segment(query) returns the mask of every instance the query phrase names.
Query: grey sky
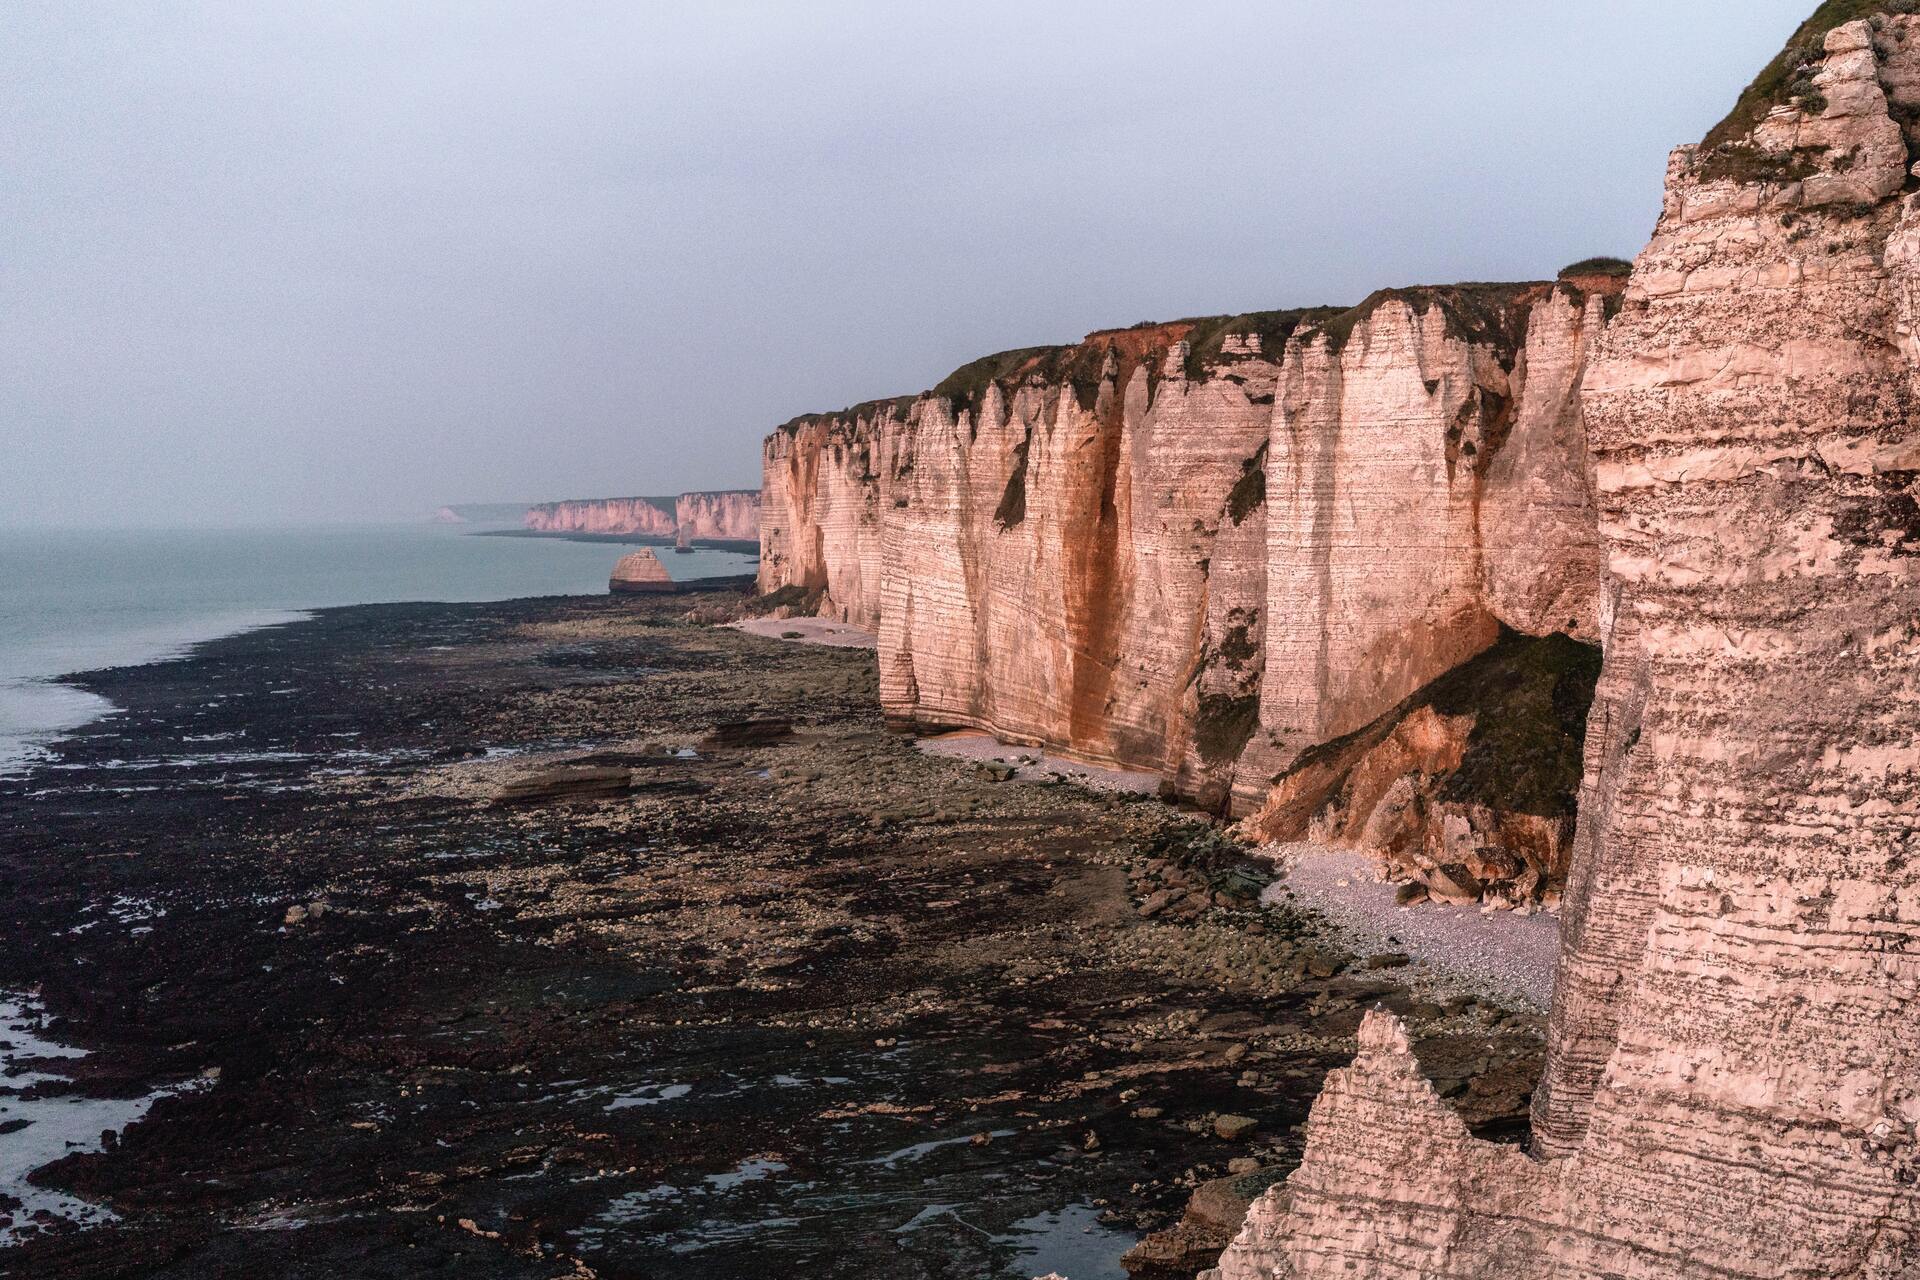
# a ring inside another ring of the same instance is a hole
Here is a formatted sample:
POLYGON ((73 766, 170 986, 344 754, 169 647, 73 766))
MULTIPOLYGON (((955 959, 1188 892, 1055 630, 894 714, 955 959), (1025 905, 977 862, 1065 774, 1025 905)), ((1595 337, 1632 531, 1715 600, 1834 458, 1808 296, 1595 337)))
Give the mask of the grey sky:
POLYGON ((1545 276, 1573 257, 1637 251, 1653 225, 1668 147, 1701 136, 1814 5, 1813 0, 1359 0, 1079 2, 561 3, 186 3, 8 0, 0 30, 0 522, 174 523, 410 516, 445 501, 520 500, 757 484, 759 437, 792 414, 923 389, 972 356, 1140 320, 1358 299, 1378 285, 1545 276))

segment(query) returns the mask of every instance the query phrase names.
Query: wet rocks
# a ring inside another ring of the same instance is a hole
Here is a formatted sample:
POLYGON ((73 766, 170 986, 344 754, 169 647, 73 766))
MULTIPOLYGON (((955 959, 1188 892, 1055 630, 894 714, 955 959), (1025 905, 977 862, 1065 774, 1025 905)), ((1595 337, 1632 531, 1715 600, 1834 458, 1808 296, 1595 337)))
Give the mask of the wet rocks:
POLYGON ((1138 862, 1129 870, 1130 883, 1139 899, 1138 910, 1143 918, 1162 918, 1173 921, 1195 921, 1211 908, 1248 910, 1257 906, 1259 895, 1272 878, 1269 869, 1246 849, 1206 826, 1197 824, 1160 834, 1141 849, 1138 862))
POLYGON ((1247 1137, 1258 1127, 1259 1122, 1255 1118, 1239 1115, 1223 1114, 1215 1117, 1213 1124, 1213 1130, 1216 1136, 1226 1141, 1237 1141, 1247 1137))
MULTIPOLYGON (((143 710, 113 731, 176 743, 184 732, 246 732, 267 747, 321 741, 349 715, 380 762, 289 753, 281 777, 244 807, 218 802, 227 782, 182 787, 134 815, 99 788, 110 765, 60 772, 43 798, 0 779, 0 949, 5 974, 52 982, 52 1003, 97 1036, 97 1058, 175 1077, 225 1063, 218 1086, 169 1103, 59 1184, 85 1179, 126 1216, 114 1240, 82 1240, 32 1275, 89 1276, 129 1249, 179 1256, 180 1275, 220 1274, 234 1224, 301 1196, 366 1208, 312 1219, 297 1239, 315 1273, 448 1273, 509 1280, 551 1242, 554 1273, 580 1241, 600 1273, 687 1278, 726 1274, 994 1274, 1005 1262, 953 1216, 900 1233, 902 1199, 962 1204, 965 1221, 995 1230, 1067 1203, 1097 1203, 1144 1231, 1167 1226, 1235 1160, 1290 1163, 1311 1093, 1349 1045, 1364 999, 1411 1007, 1388 972, 1351 987, 1306 973, 1308 952, 1342 953, 1305 912, 1215 902, 1244 853, 1186 814, 1073 786, 1000 786, 883 732, 871 656, 684 625, 685 598, 592 600, 336 611, 101 686, 143 710), (160 891, 196 907, 150 920, 151 935, 49 935, 40 924, 76 920, 74 894, 160 891), (504 784, 566 767, 619 769, 664 789, 630 788, 611 803, 488 804, 504 784), (1164 889, 1177 871, 1207 903, 1192 920, 1140 919, 1129 872, 1158 859, 1164 889), (765 1154, 773 1130, 785 1160, 849 1193, 835 1216, 811 1216, 797 1178, 728 1181, 765 1154), (773 744, 682 753, 718 723, 784 719, 800 731, 773 744), (206 689, 278 688, 289 662, 336 691, 322 702, 237 697, 208 708, 206 689), (25 874, 104 834, 138 857, 101 859, 84 880, 25 874), (1215 1136, 1217 1115, 1260 1117, 1261 1128, 1234 1142, 1215 1136), (325 898, 322 926, 262 927, 325 898), (484 760, 475 745, 533 744, 520 755, 484 760)), ((1462 1061, 1491 1020, 1477 1007, 1420 1029, 1463 1038, 1462 1061)), ((64 744, 72 763, 123 758, 128 738, 64 744)), ((1493 1096, 1463 1075, 1462 1104, 1493 1096)))
POLYGON ((749 748, 773 745, 791 738, 794 733, 792 721, 784 719, 768 718, 736 721, 718 724, 703 738, 700 745, 704 749, 749 748))
POLYGON ((330 907, 325 900, 316 900, 308 903, 299 903, 288 906, 283 916, 283 924, 287 927, 294 927, 320 919, 329 913, 330 907))
POLYGON ((631 790, 634 783, 634 770, 619 767, 586 765, 550 768, 516 778, 500 787, 493 798, 496 805, 531 805, 598 800, 619 796, 631 790))
POLYGON ((1257 1160, 1242 1158, 1230 1162, 1230 1175, 1201 1183, 1193 1192, 1179 1221, 1148 1236, 1121 1260, 1129 1275, 1156 1277, 1169 1274, 1188 1275, 1212 1265, 1240 1227, 1252 1201, 1285 1176, 1287 1166, 1264 1166, 1257 1160))

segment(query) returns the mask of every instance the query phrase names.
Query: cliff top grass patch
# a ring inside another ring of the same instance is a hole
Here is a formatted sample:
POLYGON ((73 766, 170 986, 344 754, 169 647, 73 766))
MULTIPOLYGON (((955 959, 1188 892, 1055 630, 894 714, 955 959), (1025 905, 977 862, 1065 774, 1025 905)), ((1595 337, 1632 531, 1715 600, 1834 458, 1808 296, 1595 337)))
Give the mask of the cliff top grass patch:
POLYGON ((1609 276, 1625 278, 1631 274, 1633 265, 1631 261, 1615 257, 1602 256, 1584 259, 1561 268, 1557 279, 1566 280, 1572 277, 1609 276))
POLYGON ((876 420, 890 416, 902 421, 908 418, 910 409, 921 399, 919 395, 904 395, 865 401, 840 410, 801 414, 780 425, 776 430, 791 435, 808 426, 842 424, 851 427, 864 420, 876 420))
POLYGON ((1824 39, 1831 30, 1853 21, 1888 12, 1911 12, 1914 7, 1896 0, 1826 0, 1794 33, 1785 46, 1742 93, 1731 112, 1706 135, 1700 145, 1702 153, 1714 151, 1745 137, 1772 109, 1811 91, 1800 83, 1802 69, 1822 56, 1824 39))
POLYGON ((955 413, 978 411, 990 386, 1000 385, 1005 391, 1030 382, 1071 388, 1082 410, 1092 410, 1111 359, 1115 361, 1117 379, 1123 383, 1144 363, 1151 377, 1157 377, 1161 360, 1174 344, 1186 338, 1196 322, 1190 321, 1168 322, 1143 322, 1124 329, 1094 331, 1078 344, 1024 348, 993 354, 962 366, 937 385, 930 394, 948 400, 955 413))
POLYGON ((1044 371, 1066 348, 1057 345, 1013 349, 988 355, 962 365, 937 384, 929 394, 948 401, 956 414, 977 410, 988 387, 997 383, 1004 384, 1044 371))
MULTIPOLYGON (((1000 386, 1005 394, 1029 384, 1072 389, 1082 410, 1092 410, 1111 358, 1122 384, 1140 367, 1147 367, 1150 387, 1160 376, 1165 357, 1181 340, 1189 344, 1183 372, 1191 381, 1203 380, 1209 370, 1231 361, 1221 355, 1229 337, 1252 336, 1259 338, 1261 359, 1278 362, 1288 342, 1297 337, 1325 334, 1338 351, 1357 326, 1388 300, 1406 301, 1423 315, 1436 305, 1442 308, 1451 335, 1512 353, 1525 341, 1527 306, 1554 286, 1549 280, 1511 283, 1467 283, 1382 289, 1355 307, 1320 306, 1142 322, 1126 328, 1094 331, 1077 343, 1016 348, 987 355, 959 366, 923 395, 871 400, 839 411, 802 414, 776 428, 791 435, 811 424, 857 426, 861 421, 892 416, 903 421, 921 398, 945 399, 955 414, 979 412, 989 387, 1000 386)), ((1589 263, 1619 263, 1619 259, 1591 259, 1589 263)))
POLYGON ((1324 337, 1333 353, 1343 350, 1358 327, 1390 301, 1404 302, 1422 317, 1437 306, 1441 310, 1449 337, 1499 350, 1508 368, 1525 342, 1530 305, 1552 289, 1552 282, 1531 281, 1511 283, 1466 282, 1448 285, 1378 289, 1357 306, 1327 318, 1302 331, 1303 338, 1324 337))
POLYGON ((1339 314, 1340 308, 1323 306, 1315 308, 1292 309, 1192 318, 1181 322, 1191 326, 1186 338, 1190 348, 1185 364, 1186 375, 1191 382, 1204 379, 1207 369, 1220 363, 1223 346, 1228 337, 1251 335, 1259 338, 1262 358, 1278 360, 1287 342, 1300 327, 1339 314))

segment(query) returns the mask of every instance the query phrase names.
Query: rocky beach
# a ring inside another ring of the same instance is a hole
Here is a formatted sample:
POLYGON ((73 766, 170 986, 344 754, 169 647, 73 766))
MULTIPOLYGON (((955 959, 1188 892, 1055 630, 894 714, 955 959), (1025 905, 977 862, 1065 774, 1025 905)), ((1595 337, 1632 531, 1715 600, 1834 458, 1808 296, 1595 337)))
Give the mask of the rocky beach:
POLYGON ((1205 821, 1155 799, 1005 776, 989 764, 928 754, 882 727, 870 649, 784 642, 710 624, 747 611, 742 593, 353 607, 203 645, 178 660, 79 677, 122 709, 63 740, 42 769, 0 784, 0 987, 20 1006, 0 1087, 0 1131, 32 1135, 36 1104, 98 1104, 111 1129, 31 1172, 35 1196, 2 1201, 18 1243, 0 1254, 0 1274, 38 1277, 331 1275, 618 1276, 1114 1276, 1141 1237, 1177 1223, 1198 1187, 1201 1215, 1133 1257, 1146 1275, 1189 1275, 1226 1243, 1246 1199, 1297 1161, 1300 1125, 1324 1075, 1350 1058, 1364 1010, 1382 1004, 1413 1019, 1426 1060, 1465 1119, 1488 1137, 1521 1134, 1544 1022, 1523 1005, 1464 995, 1393 954, 1358 954, 1316 914, 1258 902, 1269 872, 1205 821))

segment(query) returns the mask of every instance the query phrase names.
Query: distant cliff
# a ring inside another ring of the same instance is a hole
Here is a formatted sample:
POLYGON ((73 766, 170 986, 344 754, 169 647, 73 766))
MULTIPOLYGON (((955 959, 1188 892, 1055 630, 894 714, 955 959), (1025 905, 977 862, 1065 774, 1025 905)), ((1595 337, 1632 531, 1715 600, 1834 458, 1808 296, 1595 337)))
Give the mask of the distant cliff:
POLYGON ((689 492, 670 497, 636 497, 567 500, 533 505, 525 510, 524 523, 528 529, 544 532, 655 536, 663 538, 683 537, 690 541, 756 542, 759 536, 759 492, 751 490, 689 492))
POLYGON ((529 506, 524 517, 526 527, 535 531, 609 534, 639 534, 673 537, 677 528, 676 499, 672 497, 628 497, 618 498, 565 500, 529 506))
POLYGON ((1597 636, 1598 536, 1577 386, 1623 282, 1605 273, 1566 282, 1388 290, 1354 308, 1217 317, 1095 333, 1075 346, 1011 351, 965 366, 928 393, 793 420, 765 443, 761 587, 819 591, 822 610, 879 633, 883 707, 899 727, 972 726, 1097 760, 1162 772, 1203 804, 1244 814, 1273 838, 1312 834, 1374 847, 1438 896, 1540 898, 1558 890, 1572 829, 1581 732, 1598 656, 1581 643, 1597 636), (1507 734, 1480 715, 1497 704, 1507 734))
POLYGON ((675 511, 679 535, 694 540, 758 542, 761 494, 756 490, 685 492, 676 498, 675 511))

